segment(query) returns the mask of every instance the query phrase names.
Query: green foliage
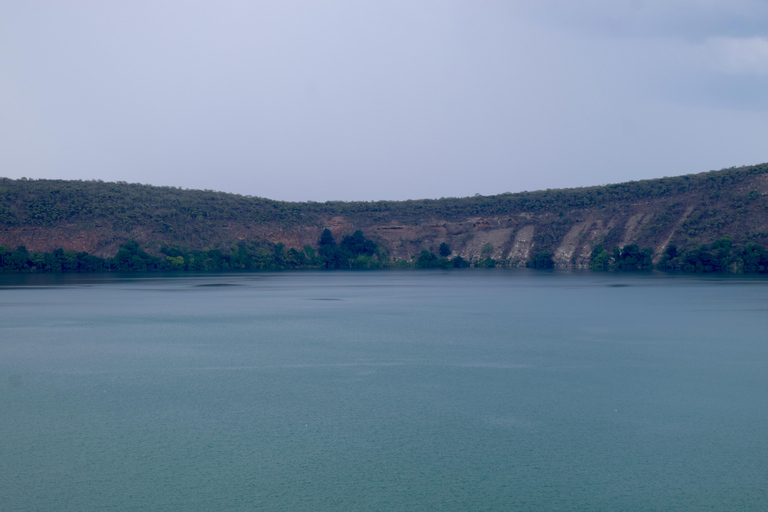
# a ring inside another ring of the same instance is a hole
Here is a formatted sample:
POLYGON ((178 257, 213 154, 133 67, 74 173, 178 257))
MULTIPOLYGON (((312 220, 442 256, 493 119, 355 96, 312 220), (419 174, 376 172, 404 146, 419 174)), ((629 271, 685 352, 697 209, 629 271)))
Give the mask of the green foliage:
POLYGON ((647 248, 642 250, 635 244, 631 244, 623 247, 620 251, 616 248, 614 250, 614 265, 616 270, 626 271, 647 270, 653 269, 652 257, 653 251, 647 248))
POLYGON ((466 260, 460 256, 458 256, 450 260, 454 268, 466 268, 470 267, 470 262, 466 260))
POLYGON ((377 245, 373 241, 366 239, 361 231, 357 230, 351 235, 345 236, 342 240, 340 247, 346 251, 351 255, 361 255, 372 256, 376 254, 377 245))
POLYGON ((615 270, 616 271, 644 271, 654 269, 652 260, 653 252, 650 248, 641 249, 635 244, 630 244, 620 248, 615 246, 610 252, 602 245, 598 245, 593 248, 590 260, 590 269, 597 271, 615 270))
POLYGON ((447 258, 452 252, 450 246, 446 243, 444 242, 440 244, 438 253, 440 257, 442 257, 447 258))
POLYGON ((536 254, 526 263, 526 267, 530 268, 543 269, 552 269, 555 265, 553 259, 552 254, 548 252, 541 252, 536 254))
POLYGON ((740 253, 740 263, 739 267, 742 273, 768 273, 768 253, 764 248, 753 242, 747 242, 740 253))
MULTIPOLYGON (((284 245, 252 242, 238 244, 226 252, 216 249, 204 251, 190 251, 176 247, 165 247, 160 250, 164 257, 155 257, 142 250, 135 241, 123 244, 115 257, 107 260, 86 253, 60 249, 47 253, 29 253, 23 245, 14 250, 0 245, 0 273, 53 273, 98 272, 211 271, 310 268, 326 267, 333 268, 368 269, 387 267, 394 268, 467 268, 471 263, 459 256, 449 260, 424 249, 413 263, 403 261, 381 262, 377 252, 370 254, 370 246, 357 236, 357 241, 345 247, 343 243, 335 248, 345 259, 342 267, 327 267, 328 261, 321 258, 320 251, 291 249, 286 250, 284 245), (350 256, 350 247, 357 247, 357 253, 350 256)), ((729 237, 723 237, 708 245, 704 244, 694 249, 682 252, 674 245, 668 246, 656 267, 661 270, 670 270, 694 273, 733 272, 768 274, 768 250, 754 242, 748 242, 742 247, 735 247, 729 237)), ((614 247, 611 254, 602 245, 593 248, 591 266, 593 270, 633 271, 650 269, 651 250, 632 244, 620 248, 614 247)), ((530 268, 554 268, 551 252, 539 252, 525 265, 530 268)), ((487 256, 475 262, 475 268, 491 268, 499 263, 487 256)))
POLYGON ((19 246, 15 251, 11 251, 8 247, 0 247, 0 268, 3 272, 14 273, 26 272, 33 268, 29 253, 28 253, 25 246, 19 246))
POLYGON ((422 250, 415 263, 416 268, 426 269, 427 268, 448 268, 454 265, 446 258, 440 257, 426 250, 422 250))
POLYGON ((679 253, 676 245, 670 244, 666 249, 659 262, 656 266, 657 269, 662 270, 676 270, 676 266, 675 263, 679 253))
POLYGON ((112 260, 112 267, 119 272, 140 272, 164 270, 164 261, 160 258, 152 256, 141 249, 136 241, 131 241, 122 245, 120 249, 112 260))
MULTIPOLYGON (((162 257, 152 256, 142 249, 135 240, 122 245, 115 257, 107 260, 82 252, 68 251, 57 249, 50 253, 37 253, 29 254, 23 246, 12 252, 8 247, 0 247, 0 272, 43 272, 50 273, 115 271, 120 272, 193 271, 260 270, 270 269, 316 268, 322 265, 314 250, 286 249, 283 244, 272 244, 255 242, 241 243, 234 246, 227 252, 217 249, 201 251, 191 251, 177 247, 164 247, 160 250, 162 257)), ((365 254, 358 254, 348 264, 348 268, 377 268, 378 262, 372 257, 365 254)))
POLYGON ((611 256, 609 252, 601 245, 597 245, 592 251, 590 261, 590 269, 597 271, 604 271, 610 269, 611 260, 611 256))
POLYGON ((166 265, 170 270, 174 270, 176 271, 180 270, 184 270, 185 266, 185 261, 183 256, 179 256, 173 257, 168 256, 166 259, 166 265))
POLYGON ((341 264, 339 251, 337 251, 335 240, 330 230, 326 228, 322 233, 319 242, 318 252, 319 258, 322 261, 325 268, 340 268, 341 264))
POLYGON ((475 263, 475 267, 478 268, 493 268, 497 266, 497 261, 493 259, 489 256, 485 256, 487 257, 481 259, 475 263))
POLYGON ((438 259, 438 256, 426 250, 422 250, 415 264, 417 268, 433 268, 437 267, 436 263, 438 259))
POLYGON ((334 247, 336 244, 333 236, 331 232, 328 228, 325 228, 322 233, 319 242, 319 246, 329 246, 334 247))
POLYGON ((377 245, 371 240, 367 239, 360 230, 355 231, 352 235, 348 235, 343 238, 341 243, 337 245, 330 229, 325 229, 322 233, 319 241, 318 256, 324 268, 332 269, 347 268, 376 268, 381 266, 377 245))
POLYGON ((93 256, 85 252, 77 252, 69 250, 57 249, 50 253, 29 253, 25 247, 20 245, 15 251, 0 245, 0 273, 26 273, 31 272, 42 273, 102 272, 110 269, 108 262, 104 259, 93 256))
POLYGON ((762 247, 749 242, 741 251, 734 251, 731 237, 723 237, 709 245, 703 244, 696 248, 682 253, 673 245, 668 247, 658 264, 657 268, 663 270, 677 270, 692 273, 702 273, 729 272, 735 269, 749 273, 760 272, 761 253, 762 247))

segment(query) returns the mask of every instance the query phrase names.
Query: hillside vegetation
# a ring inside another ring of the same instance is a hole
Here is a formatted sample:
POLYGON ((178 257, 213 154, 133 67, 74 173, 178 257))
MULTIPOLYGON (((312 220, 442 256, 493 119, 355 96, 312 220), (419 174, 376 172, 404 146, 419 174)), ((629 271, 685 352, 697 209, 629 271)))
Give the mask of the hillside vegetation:
POLYGON ((377 248, 366 254, 375 264, 437 266, 451 265, 453 260, 481 265, 617 268, 636 260, 645 262, 626 266, 644 268, 653 264, 682 269, 682 259, 695 251, 715 254, 727 244, 729 256, 724 264, 736 269, 741 254, 750 247, 753 252, 768 243, 768 163, 698 174, 593 187, 428 200, 357 202, 286 202, 219 192, 96 181, 0 179, 0 258, 21 246, 30 253, 52 253, 58 248, 70 254, 84 253, 106 260, 133 243, 145 254, 162 261, 212 251, 230 258, 237 254, 274 254, 278 244, 305 266, 322 266, 326 263, 309 254, 321 248, 321 235, 326 228, 338 242, 358 231, 377 248))

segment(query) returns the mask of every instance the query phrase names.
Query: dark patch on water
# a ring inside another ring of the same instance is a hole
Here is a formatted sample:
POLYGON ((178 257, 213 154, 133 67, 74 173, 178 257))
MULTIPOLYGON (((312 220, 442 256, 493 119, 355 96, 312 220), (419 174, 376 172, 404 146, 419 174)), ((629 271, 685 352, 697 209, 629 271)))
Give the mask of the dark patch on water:
POLYGON ((57 289, 61 289, 61 286, 0 286, 0 290, 38 290, 57 289))
POLYGON ((228 287, 243 286, 243 285, 231 283, 212 283, 208 284, 200 284, 194 286, 196 287, 228 287))
POLYGON ((626 284, 618 283, 616 284, 610 284, 606 286, 610 287, 619 288, 624 287, 628 287, 632 285, 626 284))

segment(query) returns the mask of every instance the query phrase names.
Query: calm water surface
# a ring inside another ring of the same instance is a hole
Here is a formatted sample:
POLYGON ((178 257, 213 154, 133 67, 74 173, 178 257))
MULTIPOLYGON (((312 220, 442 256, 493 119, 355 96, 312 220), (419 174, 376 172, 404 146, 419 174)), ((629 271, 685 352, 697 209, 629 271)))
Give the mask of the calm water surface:
POLYGON ((474 270, 450 272, 315 272, 119 277, 0 276, 0 511, 420 510, 619 511, 764 511, 768 506, 768 280, 744 278, 474 270))

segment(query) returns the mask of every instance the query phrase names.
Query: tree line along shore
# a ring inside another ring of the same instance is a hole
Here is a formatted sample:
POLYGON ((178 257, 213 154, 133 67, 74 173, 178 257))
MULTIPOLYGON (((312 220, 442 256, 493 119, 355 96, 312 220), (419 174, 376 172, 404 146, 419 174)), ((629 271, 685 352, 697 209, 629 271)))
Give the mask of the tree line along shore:
MULTIPOLYGON (((180 248, 162 247, 160 256, 151 255, 142 249, 135 240, 124 244, 113 258, 101 258, 82 251, 58 249, 51 252, 31 252, 22 246, 13 250, 0 245, 0 273, 58 273, 232 271, 305 269, 344 269, 431 268, 440 269, 463 268, 503 268, 509 266, 506 261, 498 261, 489 256, 468 260, 453 254, 449 244, 441 243, 437 254, 426 250, 410 260, 391 259, 382 247, 358 231, 344 237, 337 243, 330 230, 324 229, 316 249, 308 245, 301 249, 288 248, 282 243, 242 243, 232 246, 228 252, 217 249, 192 251, 180 248)), ((593 249, 588 268, 594 271, 644 271, 657 270, 690 273, 729 273, 768 274, 768 250, 753 241, 737 247, 728 236, 709 244, 703 244, 695 249, 681 251, 674 245, 669 245, 657 263, 653 263, 653 250, 632 244, 607 249, 600 244, 593 249)), ((550 269, 557 267, 550 252, 540 252, 533 255, 524 265, 529 268, 550 269)))

